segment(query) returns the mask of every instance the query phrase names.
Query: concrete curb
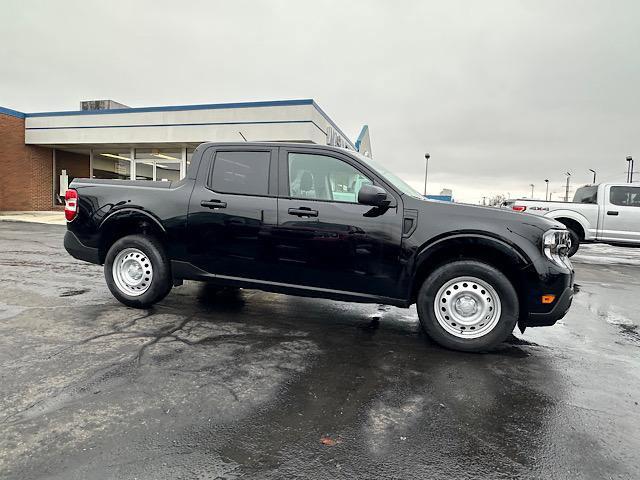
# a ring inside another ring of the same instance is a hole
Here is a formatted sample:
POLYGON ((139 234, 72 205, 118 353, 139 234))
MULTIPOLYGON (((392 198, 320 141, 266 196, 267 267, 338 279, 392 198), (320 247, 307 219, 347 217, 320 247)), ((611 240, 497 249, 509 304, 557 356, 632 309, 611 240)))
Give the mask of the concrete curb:
POLYGON ((21 222, 46 224, 57 225, 66 225, 66 221, 64 217, 64 213, 61 211, 54 211, 50 212, 4 212, 0 213, 0 221, 21 222))

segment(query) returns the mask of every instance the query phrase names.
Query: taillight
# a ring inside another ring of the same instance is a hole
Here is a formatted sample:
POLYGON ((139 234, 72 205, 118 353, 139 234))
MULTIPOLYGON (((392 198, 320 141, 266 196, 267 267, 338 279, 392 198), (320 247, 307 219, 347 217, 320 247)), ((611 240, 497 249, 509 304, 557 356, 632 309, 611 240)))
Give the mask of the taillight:
POLYGON ((519 212, 523 212, 525 211, 527 207, 526 206, 518 205, 513 205, 512 208, 515 211, 519 212))
POLYGON ((78 194, 76 190, 72 189, 68 189, 65 194, 65 217, 68 222, 74 220, 77 215, 78 211, 78 194))

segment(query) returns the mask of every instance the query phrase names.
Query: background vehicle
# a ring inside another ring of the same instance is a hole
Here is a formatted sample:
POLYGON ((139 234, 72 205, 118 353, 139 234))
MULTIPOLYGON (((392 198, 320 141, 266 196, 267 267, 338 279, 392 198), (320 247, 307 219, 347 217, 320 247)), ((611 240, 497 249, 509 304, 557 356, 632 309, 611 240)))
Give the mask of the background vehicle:
POLYGON ((471 351, 487 350, 504 340, 516 327, 552 325, 567 312, 572 300, 573 271, 566 255, 567 232, 563 225, 543 218, 526 218, 511 211, 423 200, 421 195, 381 165, 354 152, 326 146, 262 143, 222 144, 208 143, 197 147, 185 178, 177 182, 105 180, 74 180, 67 194, 65 248, 76 258, 104 265, 106 281, 114 296, 128 306, 145 308, 160 300, 184 279, 205 280, 225 286, 254 288, 274 292, 407 307, 416 302, 421 325, 431 338, 449 348, 471 351))
POLYGON ((577 251, 581 242, 588 241, 627 245, 640 245, 640 183, 603 183, 598 185, 587 185, 577 189, 572 202, 559 202, 519 199, 512 205, 512 210, 543 216, 554 219, 562 223, 568 228, 571 238, 570 257, 577 251))

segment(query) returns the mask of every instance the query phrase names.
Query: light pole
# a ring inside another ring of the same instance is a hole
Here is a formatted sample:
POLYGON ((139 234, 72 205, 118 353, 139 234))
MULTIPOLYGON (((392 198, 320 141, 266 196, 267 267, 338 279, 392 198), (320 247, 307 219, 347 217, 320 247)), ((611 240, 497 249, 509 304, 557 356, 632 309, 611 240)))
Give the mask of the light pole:
POLYGON ((549 199, 548 197, 549 193, 549 179, 545 179, 546 188, 545 199, 547 202, 549 199))
POLYGON ((427 183, 428 169, 428 165, 430 157, 430 155, 429 153, 425 153, 425 170, 424 189, 424 194, 426 197, 427 191, 427 183))
POLYGON ((633 158, 630 155, 626 157, 626 159, 628 163, 628 175, 627 179, 628 183, 632 183, 633 181, 633 176, 634 162, 633 158))
POLYGON ((531 199, 533 199, 534 195, 534 184, 530 184, 531 190, 531 199))
POLYGON ((565 198, 565 202, 568 202, 569 190, 570 180, 571 174, 570 172, 566 172, 567 177, 566 182, 565 198))
POLYGON ((589 169, 593 174, 593 184, 597 183, 596 182, 596 171, 593 169, 589 169))

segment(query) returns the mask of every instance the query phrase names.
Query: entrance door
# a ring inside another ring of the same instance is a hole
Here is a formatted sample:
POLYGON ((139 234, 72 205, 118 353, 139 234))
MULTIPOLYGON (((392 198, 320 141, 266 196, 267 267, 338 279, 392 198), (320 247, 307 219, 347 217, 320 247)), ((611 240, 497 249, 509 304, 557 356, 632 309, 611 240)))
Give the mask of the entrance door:
POLYGON ((632 186, 620 185, 618 186, 610 186, 605 193, 606 200, 602 214, 602 230, 598 238, 605 241, 640 242, 640 186, 632 186))
POLYGON ((276 175, 276 149, 236 148, 231 150, 217 150, 200 165, 200 170, 205 169, 209 174, 199 175, 191 198, 188 217, 188 240, 191 262, 206 272, 227 277, 267 280, 272 269, 270 251, 271 229, 277 225, 276 175))
POLYGON ((280 148, 280 196, 278 200, 278 226, 275 243, 278 266, 276 273, 282 283, 398 298, 398 282, 400 271, 401 226, 402 210, 400 199, 389 193, 394 198, 393 207, 382 211, 356 202, 361 185, 376 183, 372 175, 364 171, 358 163, 346 155, 317 154, 312 150, 302 147, 294 149, 280 148))

